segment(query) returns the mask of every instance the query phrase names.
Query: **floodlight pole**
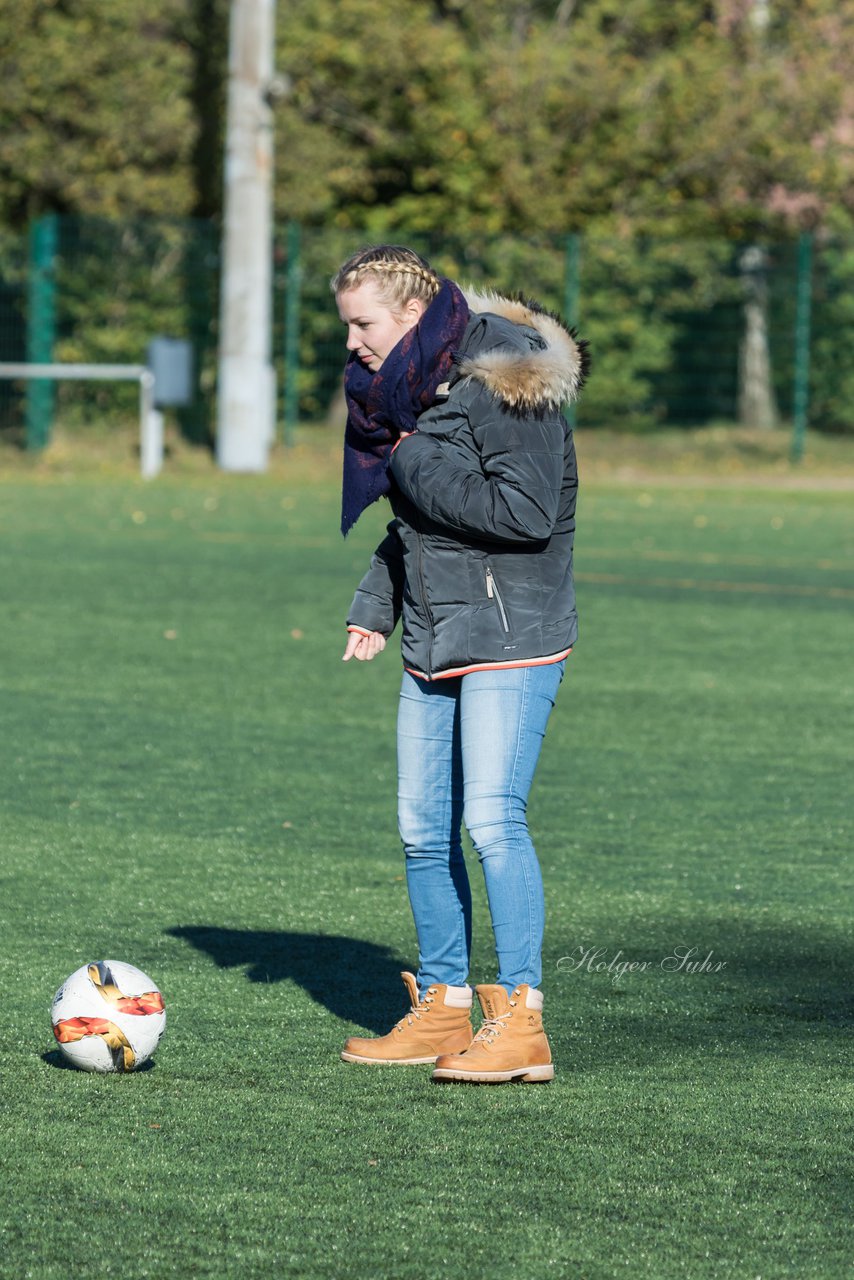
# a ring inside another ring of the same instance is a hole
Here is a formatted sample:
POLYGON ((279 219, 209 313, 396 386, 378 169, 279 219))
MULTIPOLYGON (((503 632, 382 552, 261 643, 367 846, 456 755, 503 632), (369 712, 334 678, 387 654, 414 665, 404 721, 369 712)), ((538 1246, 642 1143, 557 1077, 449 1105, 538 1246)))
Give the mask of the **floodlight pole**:
POLYGON ((274 437, 275 409, 274 374, 271 356, 272 193, 273 143, 271 100, 276 0, 231 0, 225 168, 225 199, 221 276, 217 454, 219 464, 226 471, 261 472, 267 468, 269 450, 274 437))

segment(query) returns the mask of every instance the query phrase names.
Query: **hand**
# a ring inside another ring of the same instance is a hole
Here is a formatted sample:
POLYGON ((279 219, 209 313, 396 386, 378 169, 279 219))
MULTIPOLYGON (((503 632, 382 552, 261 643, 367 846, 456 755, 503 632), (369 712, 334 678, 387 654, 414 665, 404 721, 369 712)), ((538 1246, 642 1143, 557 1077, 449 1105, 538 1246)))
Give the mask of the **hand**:
POLYGON ((395 452, 402 440, 416 433, 413 431, 403 431, 393 446, 390 452, 389 457, 395 452))
POLYGON ((386 638, 382 633, 375 631, 367 635, 354 631, 349 633, 348 639, 343 658, 345 662, 355 657, 360 661, 370 661, 386 647, 386 638))

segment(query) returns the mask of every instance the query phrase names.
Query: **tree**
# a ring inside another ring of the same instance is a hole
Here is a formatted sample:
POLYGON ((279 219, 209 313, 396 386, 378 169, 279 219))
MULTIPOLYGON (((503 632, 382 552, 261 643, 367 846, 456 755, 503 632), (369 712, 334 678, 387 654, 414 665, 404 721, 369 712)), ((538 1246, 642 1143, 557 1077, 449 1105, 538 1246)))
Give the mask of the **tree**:
MULTIPOLYGON (((854 94, 848 83, 854 52, 854 10, 833 0, 412 0, 400 12, 381 0, 290 0, 278 10, 278 64, 293 90, 277 108, 277 214, 319 224, 414 233, 442 228, 468 235, 558 233, 577 228, 620 234, 724 234, 753 238, 779 230, 821 225, 850 228, 854 211, 854 94)), ((214 216, 221 210, 227 0, 0 0, 0 225, 19 225, 43 209, 121 216, 151 214, 214 216)))
POLYGON ((559 0, 435 0, 411 0, 403 19, 380 0, 292 0, 280 18, 280 63, 293 77, 294 93, 280 114, 278 208, 289 217, 368 227, 380 221, 410 229, 445 226, 476 234, 499 230, 553 232, 592 227, 623 233, 756 235, 830 217, 849 226, 854 209, 854 107, 845 72, 854 54, 854 15, 831 0, 776 0, 766 29, 757 29, 748 0, 559 0))
POLYGON ((178 31, 184 16, 184 0, 20 0, 0 0, 0 189, 0 222, 18 226, 44 210, 85 212, 111 216, 188 214, 194 206, 194 194, 190 161, 197 131, 190 104, 192 53, 178 31))

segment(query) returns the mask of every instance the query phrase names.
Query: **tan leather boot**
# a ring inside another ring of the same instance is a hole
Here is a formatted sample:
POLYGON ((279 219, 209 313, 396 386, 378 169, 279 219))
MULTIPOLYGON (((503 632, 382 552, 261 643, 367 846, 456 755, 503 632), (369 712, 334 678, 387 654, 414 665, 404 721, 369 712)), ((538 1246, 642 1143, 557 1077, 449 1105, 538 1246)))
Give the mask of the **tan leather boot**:
POLYGON ((499 985, 480 985, 475 989, 484 1014, 484 1021, 468 1050, 454 1055, 443 1054, 437 1061, 432 1079, 439 1081, 464 1081, 484 1083, 525 1082, 541 1082, 553 1079, 554 1073, 549 1045, 542 1024, 543 993, 523 983, 508 996, 505 988, 499 985))
POLYGON ((386 1036, 375 1038, 349 1038, 341 1054, 344 1061, 376 1065, 404 1065, 433 1063, 441 1053, 459 1053, 471 1043, 473 1035, 471 1020, 472 991, 470 987, 457 987, 438 983, 429 987, 420 1001, 415 976, 405 970, 401 975, 410 997, 411 1009, 386 1036))

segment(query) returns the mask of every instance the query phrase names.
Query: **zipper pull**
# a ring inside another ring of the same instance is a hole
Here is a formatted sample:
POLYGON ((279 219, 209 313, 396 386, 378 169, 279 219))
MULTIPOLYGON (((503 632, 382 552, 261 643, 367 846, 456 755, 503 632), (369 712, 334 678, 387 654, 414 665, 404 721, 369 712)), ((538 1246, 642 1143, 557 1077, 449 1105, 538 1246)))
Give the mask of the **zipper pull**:
POLYGON ((486 585, 487 595, 490 600, 494 597, 494 584, 492 571, 490 567, 486 567, 486 585))

